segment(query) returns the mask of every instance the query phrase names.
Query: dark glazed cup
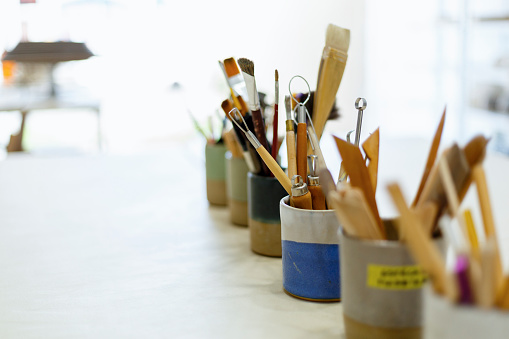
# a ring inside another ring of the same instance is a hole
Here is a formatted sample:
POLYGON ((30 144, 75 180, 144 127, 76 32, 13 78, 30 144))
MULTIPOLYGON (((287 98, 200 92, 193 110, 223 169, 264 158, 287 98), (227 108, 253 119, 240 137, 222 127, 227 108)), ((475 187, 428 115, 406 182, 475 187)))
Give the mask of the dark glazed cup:
POLYGON ((250 230, 251 250, 258 254, 274 257, 281 257, 281 227, 279 207, 280 200, 288 194, 275 177, 260 176, 249 172, 248 175, 248 225, 250 230))

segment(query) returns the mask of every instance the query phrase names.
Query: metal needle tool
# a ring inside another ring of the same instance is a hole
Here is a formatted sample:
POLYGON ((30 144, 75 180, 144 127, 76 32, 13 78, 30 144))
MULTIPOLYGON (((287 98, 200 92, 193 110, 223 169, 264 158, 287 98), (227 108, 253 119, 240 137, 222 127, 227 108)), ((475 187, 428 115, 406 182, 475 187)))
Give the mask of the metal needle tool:
POLYGON ((366 109, 367 105, 367 101, 363 98, 357 98, 355 102, 355 107, 358 111, 357 124, 356 128, 355 143, 356 146, 359 146, 361 133, 362 120, 363 116, 363 111, 366 109), (359 104, 362 102, 362 105, 359 104))

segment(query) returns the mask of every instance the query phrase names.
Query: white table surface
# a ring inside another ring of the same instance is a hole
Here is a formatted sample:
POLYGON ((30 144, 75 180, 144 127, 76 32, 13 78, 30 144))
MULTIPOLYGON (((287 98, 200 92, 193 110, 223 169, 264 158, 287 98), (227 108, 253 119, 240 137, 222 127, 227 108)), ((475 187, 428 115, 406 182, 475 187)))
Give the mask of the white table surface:
MULTIPOLYGON (((14 156, 0 163, 0 338, 341 338, 343 331, 341 303, 317 303, 298 300, 285 294, 282 289, 281 259, 264 257, 250 252, 248 228, 230 225, 228 209, 209 206, 206 199, 203 157, 194 150, 180 146, 157 153, 137 155, 104 155, 56 158, 14 156)), ((383 182, 397 177, 405 186, 405 190, 413 194, 420 177, 429 145, 423 143, 416 155, 401 158, 399 150, 416 146, 410 143, 395 142, 381 150, 379 197, 384 201, 383 182), (399 172, 388 170, 397 158, 401 166, 399 172), (405 168, 417 169, 413 172, 400 172, 405 168)), ((499 156, 489 156, 485 163, 492 196, 508 196, 509 182, 504 175, 509 172, 509 159, 499 156), (503 177, 502 181, 494 182, 493 176, 503 177)), ((494 210, 507 203, 507 199, 494 199, 494 210)), ((497 222, 507 223, 506 213, 496 215, 497 222)), ((507 240, 507 231, 500 236, 507 240)))

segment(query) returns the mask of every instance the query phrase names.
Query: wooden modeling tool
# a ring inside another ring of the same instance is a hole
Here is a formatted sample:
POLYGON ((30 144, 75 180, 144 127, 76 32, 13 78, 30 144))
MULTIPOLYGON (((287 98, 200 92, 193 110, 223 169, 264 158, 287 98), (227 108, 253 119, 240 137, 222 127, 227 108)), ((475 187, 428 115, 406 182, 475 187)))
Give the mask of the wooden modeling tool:
MULTIPOLYGON (((340 167, 340 169, 337 184, 337 189, 340 189, 342 184, 346 180, 348 176, 343 165, 343 161, 342 160, 340 167)), ((348 143, 351 143, 351 134, 355 131, 353 130, 347 133, 346 139, 348 143)))
POLYGON ((451 282, 447 276, 444 261, 435 245, 432 243, 430 235, 425 233, 419 219, 415 215, 407 206, 401 190, 397 184, 391 184, 387 187, 396 207, 400 213, 400 217, 398 223, 400 230, 400 234, 403 234, 405 243, 407 244, 413 256, 417 262, 431 277, 433 286, 436 292, 443 294, 450 300, 455 301, 457 297, 457 289, 455 284, 451 282))
POLYGON ((297 174, 296 155, 295 135, 294 128, 294 122, 291 115, 292 111, 291 106, 291 98, 288 94, 285 98, 286 120, 286 143, 287 147, 288 167, 288 176, 290 179, 297 174))
MULTIPOLYGON (((485 157, 486 153, 486 146, 490 140, 481 135, 477 135, 468 142, 463 148, 463 152, 468 163, 470 168, 482 163, 485 157)), ((470 186, 473 179, 472 175, 470 175, 465 183, 463 187, 459 192, 460 201, 462 201, 466 194, 470 186)))
POLYGON ((302 179, 299 175, 296 175, 292 178, 291 183, 292 184, 291 191, 290 202, 292 206, 296 208, 307 209, 313 209, 312 202, 312 197, 307 185, 302 179))
POLYGON ((275 71, 275 100, 274 107, 273 128, 273 134, 272 145, 271 154, 274 159, 278 158, 277 157, 278 149, 278 114, 279 92, 279 78, 277 68, 275 71))
POLYGON ((358 237, 362 239, 380 240, 385 238, 382 233, 381 233, 376 220, 371 211, 361 190, 353 187, 344 190, 328 192, 328 200, 345 230, 347 234, 358 237))
MULTIPOLYGON (((254 74, 254 64, 250 59, 243 58, 238 59, 238 63, 242 71, 246 86, 249 99, 249 107, 253 120, 255 134, 260 144, 264 147, 268 153, 270 149, 266 135, 266 131, 261 110, 258 92, 256 86, 256 82, 254 74)), ((271 175, 270 171, 264 163, 262 163, 262 173, 267 176, 271 175)))
POLYGON ((311 194, 312 199, 312 203, 313 209, 318 210, 326 210, 326 199, 321 187, 319 178, 317 172, 318 163, 317 165, 318 155, 308 155, 307 159, 308 161, 309 174, 308 177, 308 189, 311 194))
POLYGON ((437 156, 440 143, 445 121, 446 111, 445 107, 439 124, 434 136, 430 151, 429 152, 427 160, 425 167, 424 172, 421 179, 418 190, 414 199, 411 206, 414 207, 417 203, 424 188, 426 182, 435 162, 437 156))
POLYGON ((322 55, 317 82, 317 87, 315 94, 313 113, 313 122, 316 130, 317 138, 320 139, 330 112, 333 106, 342 78, 345 68, 348 55, 348 51, 350 39, 350 31, 335 25, 329 23, 326 34, 326 43, 322 55))
POLYGON ((498 247, 498 239, 491 206, 487 183, 484 170, 481 164, 475 165, 472 170, 472 176, 476 185, 479 202, 483 221, 484 229, 487 238, 492 238, 494 242, 493 246, 495 253, 495 272, 494 279, 496 288, 495 289, 495 295, 497 300, 501 300, 503 293, 504 283, 502 261, 498 247))
POLYGON ((362 147, 366 155, 366 160, 370 160, 367 166, 371 184, 376 195, 376 193, 379 158, 379 142, 380 138, 379 131, 378 127, 377 130, 373 133, 366 139, 362 145, 362 147))
POLYGON ((374 192, 370 180, 368 171, 365 165, 365 162, 358 147, 336 137, 334 137, 339 151, 343 160, 343 163, 345 170, 350 178, 350 184, 354 187, 360 188, 364 195, 366 200, 383 236, 386 238, 385 229, 380 218, 374 192))
MULTIPOLYGON (((438 166, 435 166, 432 170, 416 205, 416 208, 420 208, 421 205, 427 202, 430 202, 437 205, 437 212, 433 219, 435 220, 434 225, 436 225, 437 218, 442 214, 447 202, 447 198, 440 176, 440 171, 438 166)), ((456 192, 460 192, 464 186, 470 174, 470 169, 462 150, 458 146, 457 144, 453 144, 452 146, 444 151, 441 157, 445 157, 449 169, 454 175, 454 187, 456 192)))
POLYGON ((246 136, 249 141, 253 146, 256 150, 260 156, 263 162, 270 170, 288 194, 291 194, 291 189, 292 185, 290 180, 285 173, 281 168, 278 163, 274 160, 268 152, 261 144, 253 133, 250 131, 246 122, 240 113, 235 107, 228 114, 233 122, 237 125, 246 136), (245 127, 244 130, 240 125, 231 115, 236 116, 241 120, 245 127))
POLYGON ((471 212, 469 209, 465 209, 463 213, 463 217, 465 221, 466 231, 468 238, 471 250, 474 258, 479 261, 480 259, 480 251, 478 238, 476 228, 475 230, 475 225, 472 217, 471 212))
POLYGON ((231 129, 231 130, 223 134, 223 139, 227 148, 231 153, 233 158, 243 158, 243 152, 242 148, 237 140, 234 129, 231 129))

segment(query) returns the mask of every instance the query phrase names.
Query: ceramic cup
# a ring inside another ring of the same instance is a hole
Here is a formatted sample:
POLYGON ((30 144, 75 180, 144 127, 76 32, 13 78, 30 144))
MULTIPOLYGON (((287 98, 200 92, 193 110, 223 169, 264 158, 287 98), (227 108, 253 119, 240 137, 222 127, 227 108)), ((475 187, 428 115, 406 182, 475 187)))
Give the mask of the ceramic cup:
POLYGON ((247 179, 248 167, 244 159, 235 157, 229 151, 225 153, 226 169, 226 175, 227 179, 226 182, 228 206, 229 208, 231 222, 236 225, 244 226, 248 226, 247 179))
POLYGON ((287 196, 280 201, 281 230, 282 246, 283 288, 287 294, 301 299, 317 301, 337 301, 341 299, 339 252, 340 238, 338 232, 340 227, 333 210, 308 210, 291 207, 288 203, 289 197, 287 196))
POLYGON ((258 254, 275 257, 281 257, 281 225, 279 207, 279 202, 287 193, 275 177, 260 176, 249 172, 247 185, 248 189, 248 224, 250 232, 250 236, 251 250, 258 254))
POLYGON ((206 180, 206 186, 207 198, 210 204, 223 206, 227 205, 225 173, 225 153, 227 149, 224 144, 207 144, 205 150, 206 180))
POLYGON ((422 338, 422 287, 426 279, 420 268, 415 263, 410 253, 402 242, 391 240, 365 240, 349 236, 342 232, 341 243, 341 279, 344 326, 347 339, 368 338, 422 338))
POLYGON ((509 334, 509 312, 496 309, 482 309, 474 306, 452 304, 442 296, 435 294, 430 286, 424 287, 424 338, 429 339, 465 339, 484 338, 497 339, 508 338, 509 334))

